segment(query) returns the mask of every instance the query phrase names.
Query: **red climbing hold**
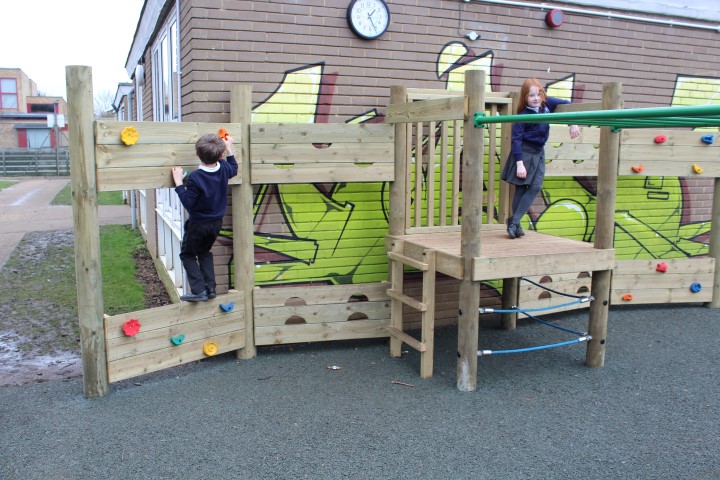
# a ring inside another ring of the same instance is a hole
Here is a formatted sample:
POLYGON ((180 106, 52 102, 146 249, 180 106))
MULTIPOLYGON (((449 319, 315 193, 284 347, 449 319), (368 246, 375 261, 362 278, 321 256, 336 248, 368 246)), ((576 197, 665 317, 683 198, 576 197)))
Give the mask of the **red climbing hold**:
POLYGON ((123 331, 125 335, 131 337, 136 335, 139 331, 141 326, 138 320, 133 318, 127 321, 123 326, 123 331))
POLYGON ((664 262, 662 262, 658 264, 656 268, 656 271, 664 273, 667 272, 668 267, 666 263, 664 262))
POLYGON ((657 144, 661 144, 666 142, 667 141, 667 137, 664 135, 658 135, 654 138, 654 142, 657 144))

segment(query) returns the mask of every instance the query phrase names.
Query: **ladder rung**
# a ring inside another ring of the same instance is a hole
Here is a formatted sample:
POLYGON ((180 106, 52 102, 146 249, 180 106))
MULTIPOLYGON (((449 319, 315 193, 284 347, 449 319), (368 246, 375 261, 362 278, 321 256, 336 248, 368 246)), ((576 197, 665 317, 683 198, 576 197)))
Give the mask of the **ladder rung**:
POLYGON ((394 327, 387 327, 387 330, 390 335, 400 340, 416 350, 420 352, 426 352, 426 345, 416 339, 394 327))
POLYGON ((427 309, 427 305, 412 298, 404 294, 388 288, 387 292, 388 296, 403 303, 404 304, 409 306, 420 312, 425 312, 427 309))
POLYGON ((406 265, 408 265, 417 269, 424 271, 428 270, 428 264, 403 255, 395 252, 388 252, 388 257, 392 260, 398 261, 406 265))

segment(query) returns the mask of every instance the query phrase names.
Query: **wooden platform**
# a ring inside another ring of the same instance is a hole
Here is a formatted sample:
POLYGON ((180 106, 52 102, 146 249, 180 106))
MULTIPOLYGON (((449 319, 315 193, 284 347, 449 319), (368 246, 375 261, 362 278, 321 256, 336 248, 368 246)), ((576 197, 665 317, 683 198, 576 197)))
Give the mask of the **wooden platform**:
MULTIPOLYGON (((503 225, 483 225, 481 236, 481 256, 473 259, 472 264, 471 281, 478 281, 558 273, 605 270, 612 270, 614 266, 614 249, 597 249, 590 243, 563 238, 527 230, 524 237, 517 239, 509 239, 503 225)), ((401 243, 401 248, 394 250, 400 254, 422 264, 425 251, 436 251, 436 271, 461 280, 464 275, 463 260, 461 254, 461 234, 458 230, 398 236, 389 236, 386 241, 386 249, 391 252, 393 243, 401 243)))

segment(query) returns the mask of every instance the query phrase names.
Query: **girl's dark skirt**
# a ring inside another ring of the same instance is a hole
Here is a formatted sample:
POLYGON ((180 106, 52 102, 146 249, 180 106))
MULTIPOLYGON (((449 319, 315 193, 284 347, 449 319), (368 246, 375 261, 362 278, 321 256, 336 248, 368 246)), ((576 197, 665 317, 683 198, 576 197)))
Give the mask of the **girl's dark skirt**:
POLYGON ((545 174, 545 163, 544 148, 537 149, 527 144, 523 143, 522 148, 522 156, 524 165, 527 172, 526 178, 522 179, 517 177, 517 167, 516 162, 511 154, 507 160, 501 174, 501 179, 511 184, 518 185, 531 185, 543 182, 545 174))

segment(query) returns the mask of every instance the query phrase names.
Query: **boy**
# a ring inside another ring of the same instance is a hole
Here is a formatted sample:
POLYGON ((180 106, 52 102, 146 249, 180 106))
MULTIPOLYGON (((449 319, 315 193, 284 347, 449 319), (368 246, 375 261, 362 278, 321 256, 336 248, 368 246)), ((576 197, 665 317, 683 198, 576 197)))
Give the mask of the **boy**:
POLYGON ((196 153, 202 163, 199 168, 185 177, 183 167, 173 167, 172 172, 176 193, 189 215, 185 222, 180 254, 180 258, 186 273, 191 293, 179 297, 183 301, 192 302, 205 301, 216 297, 216 288, 213 258, 211 249, 220 231, 227 204, 228 180, 237 174, 238 166, 232 150, 233 139, 227 134, 223 139, 211 133, 201 137, 195 144, 196 153), (222 156, 227 151, 227 159, 222 161, 222 156))

